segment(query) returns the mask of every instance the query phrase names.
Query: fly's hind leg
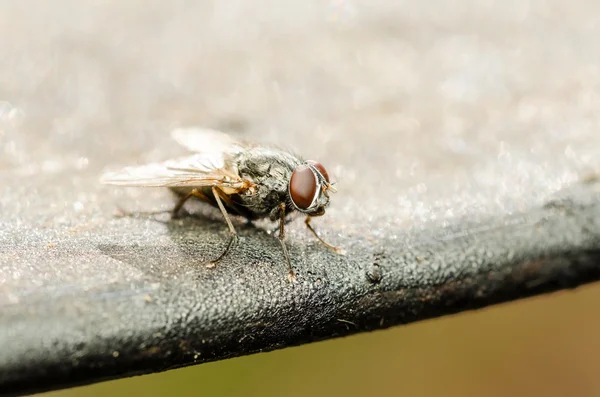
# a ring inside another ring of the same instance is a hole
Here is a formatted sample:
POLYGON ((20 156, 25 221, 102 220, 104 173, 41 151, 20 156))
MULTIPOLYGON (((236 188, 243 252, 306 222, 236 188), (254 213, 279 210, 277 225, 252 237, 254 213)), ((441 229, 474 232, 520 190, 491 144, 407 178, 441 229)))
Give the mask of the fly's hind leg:
POLYGON ((197 189, 193 189, 193 190, 181 197, 171 212, 171 216, 174 220, 179 217, 179 213, 186 201, 192 197, 195 197, 206 202, 210 202, 209 198, 197 189))
POLYGON ((229 200, 229 196, 228 198, 223 191, 216 186, 212 186, 212 191, 218 206, 222 213, 228 226, 230 233, 230 237, 226 248, 217 259, 211 261, 206 264, 206 267, 213 267, 220 261, 225 257, 232 247, 238 240, 238 236, 235 229, 223 204, 222 200, 229 200))
POLYGON ((142 212, 128 212, 118 208, 116 215, 118 217, 129 217, 148 216, 161 214, 171 212, 171 218, 174 219, 178 218, 181 210, 183 206, 191 197, 195 197, 206 202, 210 202, 209 198, 197 189, 193 189, 193 190, 186 194, 181 197, 173 209, 171 210, 146 211, 142 212))
POLYGON ((337 247, 330 244, 323 240, 314 229, 310 223, 312 217, 308 216, 307 216, 305 220, 305 223, 307 227, 312 233, 323 245, 337 253, 341 253, 344 251, 339 247, 337 247))
POLYGON ((132 212, 126 211, 123 209, 119 207, 118 206, 114 213, 114 216, 118 218, 131 217, 135 218, 143 216, 150 216, 168 213, 172 212, 169 210, 146 211, 138 211, 132 212))

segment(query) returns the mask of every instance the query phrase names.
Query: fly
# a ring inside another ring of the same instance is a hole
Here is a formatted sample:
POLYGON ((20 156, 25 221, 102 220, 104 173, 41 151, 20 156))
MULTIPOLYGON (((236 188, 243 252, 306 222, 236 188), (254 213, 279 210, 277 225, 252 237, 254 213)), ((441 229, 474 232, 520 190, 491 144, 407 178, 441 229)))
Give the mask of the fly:
POLYGON ((235 140, 225 133, 209 129, 181 128, 172 131, 171 135, 174 140, 194 154, 174 160, 124 168, 119 171, 105 173, 101 179, 101 183, 124 186, 153 187, 168 187, 180 197, 172 212, 172 217, 176 218, 186 201, 192 197, 208 203, 221 211, 230 232, 230 237, 224 251, 215 259, 206 264, 211 268, 224 258, 239 239, 229 215, 243 216, 250 221, 265 218, 279 222, 279 240, 289 271, 290 279, 295 279, 289 253, 285 244, 285 231, 286 217, 295 211, 306 214, 305 224, 314 236, 326 247, 337 252, 341 250, 323 240, 311 225, 311 218, 324 215, 330 200, 329 193, 336 191, 329 179, 329 175, 323 165, 315 161, 302 159, 284 150, 235 140))

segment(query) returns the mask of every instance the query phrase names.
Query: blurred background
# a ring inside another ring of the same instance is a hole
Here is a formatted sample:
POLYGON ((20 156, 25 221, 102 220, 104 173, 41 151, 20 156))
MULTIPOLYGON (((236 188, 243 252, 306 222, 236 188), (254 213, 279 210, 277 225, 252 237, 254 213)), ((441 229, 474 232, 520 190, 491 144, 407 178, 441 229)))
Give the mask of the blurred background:
MULTIPOLYGON (((411 1, 241 1, 129 1, 103 0, 18 1, 0 0, 0 172, 7 171, 14 182, 27 179, 29 185, 13 183, 13 193, 0 200, 4 221, 38 227, 50 218, 58 231, 111 214, 120 193, 111 193, 112 201, 101 201, 96 177, 107 164, 152 161, 170 156, 167 130, 176 125, 206 125, 289 146, 320 160, 342 179, 339 204, 333 207, 328 222, 351 236, 382 233, 376 228, 364 231, 364 221, 406 228, 423 221, 447 222, 473 213, 495 215, 527 210, 586 173, 600 170, 600 52, 598 48, 600 4, 596 1, 508 0, 415 2, 411 1), (18 203, 12 197, 30 192, 37 182, 47 183, 43 199, 31 194, 18 203), (52 210, 43 216, 23 210, 44 199, 52 210), (376 194, 365 207, 363 190, 353 188, 366 182, 376 194)), ((427 396, 600 396, 599 286, 592 286, 378 332, 48 394, 55 396, 147 395, 277 396, 380 395, 427 396)), ((170 204, 161 193, 144 197, 146 209, 170 204)))

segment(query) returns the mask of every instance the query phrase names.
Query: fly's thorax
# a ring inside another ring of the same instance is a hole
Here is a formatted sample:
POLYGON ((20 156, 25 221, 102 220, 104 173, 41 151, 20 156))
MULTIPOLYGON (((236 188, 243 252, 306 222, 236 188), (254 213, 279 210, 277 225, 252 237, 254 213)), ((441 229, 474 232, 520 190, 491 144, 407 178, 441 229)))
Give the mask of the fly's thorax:
POLYGON ((276 149, 261 147, 252 147, 240 153, 237 158, 237 166, 241 175, 246 174, 255 177, 263 177, 280 178, 291 174, 296 167, 303 161, 289 152, 276 149))
POLYGON ((256 147, 247 150, 240 154, 237 159, 237 165, 240 176, 254 183, 255 187, 245 195, 243 197, 246 206, 259 216, 273 216, 273 211, 281 205, 281 203, 286 203, 290 211, 294 208, 289 205, 288 190, 289 182, 292 174, 295 168, 302 163, 302 160, 287 152, 269 148, 260 147, 256 147))

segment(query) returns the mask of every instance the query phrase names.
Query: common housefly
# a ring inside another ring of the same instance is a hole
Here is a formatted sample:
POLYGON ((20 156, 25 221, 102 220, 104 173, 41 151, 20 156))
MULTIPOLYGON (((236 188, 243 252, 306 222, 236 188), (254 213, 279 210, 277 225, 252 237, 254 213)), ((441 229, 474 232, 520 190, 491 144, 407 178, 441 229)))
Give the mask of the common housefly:
POLYGON ((213 266, 226 256, 238 239, 237 234, 229 215, 243 216, 249 221, 265 218, 279 222, 279 239, 292 281, 295 277, 285 242, 285 225, 290 219, 286 218, 293 212, 297 211, 306 215, 305 224, 312 233, 322 244, 338 253, 340 249, 324 241, 311 225, 311 217, 323 216, 330 201, 329 193, 335 190, 323 165, 315 161, 302 159, 287 151, 274 147, 264 146, 236 140, 223 132, 208 129, 180 128, 172 131, 171 135, 174 140, 194 154, 174 160, 124 168, 116 172, 106 172, 101 179, 101 183, 125 186, 152 187, 168 187, 180 197, 172 212, 172 217, 177 217, 185 202, 191 198, 199 199, 220 209, 229 229, 230 237, 224 251, 206 266, 213 266))

